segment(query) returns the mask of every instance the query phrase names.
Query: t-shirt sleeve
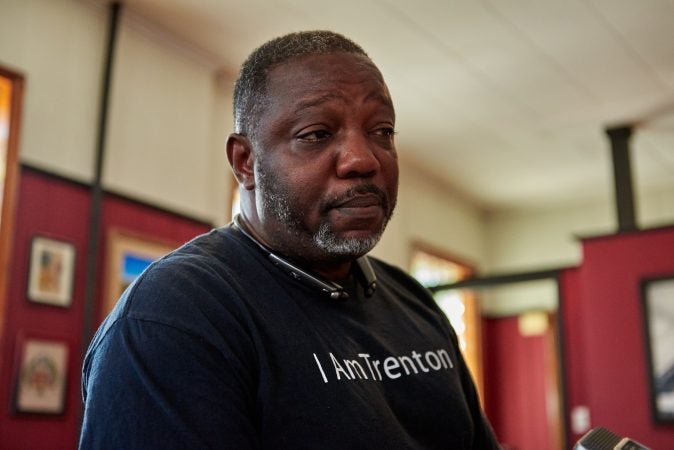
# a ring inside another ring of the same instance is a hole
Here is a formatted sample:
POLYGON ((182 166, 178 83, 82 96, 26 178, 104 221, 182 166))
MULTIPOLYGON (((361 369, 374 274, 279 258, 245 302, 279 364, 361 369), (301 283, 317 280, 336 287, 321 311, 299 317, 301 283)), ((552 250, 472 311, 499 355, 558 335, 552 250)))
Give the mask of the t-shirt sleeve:
POLYGON ((251 449, 259 447, 255 422, 255 359, 251 341, 237 318, 227 313, 227 308, 203 310, 194 299, 206 292, 203 285, 196 287, 189 275, 159 276, 160 283, 149 283, 141 288, 132 290, 127 301, 135 307, 114 319, 94 341, 85 361, 83 383, 85 411, 80 441, 80 449, 146 449, 151 448, 174 449, 251 449), (219 315, 217 330, 213 325, 214 315, 219 315))

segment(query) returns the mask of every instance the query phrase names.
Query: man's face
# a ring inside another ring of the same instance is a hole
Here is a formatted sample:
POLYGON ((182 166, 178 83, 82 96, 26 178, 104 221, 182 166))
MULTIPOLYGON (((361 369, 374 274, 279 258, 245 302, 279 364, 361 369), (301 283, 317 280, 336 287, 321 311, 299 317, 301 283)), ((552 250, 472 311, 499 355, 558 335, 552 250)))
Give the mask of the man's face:
POLYGON ((395 116, 389 93, 377 69, 365 57, 343 53, 303 56, 274 68, 269 72, 267 88, 268 106, 260 118, 253 144, 255 155, 255 182, 257 213, 261 223, 263 238, 276 249, 291 257, 312 262, 344 261, 367 253, 377 242, 394 209, 397 193, 398 174, 397 157, 393 140, 395 116))

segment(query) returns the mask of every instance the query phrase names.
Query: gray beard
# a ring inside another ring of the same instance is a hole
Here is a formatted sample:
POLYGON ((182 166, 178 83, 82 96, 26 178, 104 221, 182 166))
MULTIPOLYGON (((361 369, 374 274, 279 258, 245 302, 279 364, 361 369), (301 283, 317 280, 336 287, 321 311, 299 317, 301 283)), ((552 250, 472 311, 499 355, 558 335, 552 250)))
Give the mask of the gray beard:
POLYGON ((326 252, 332 255, 339 256, 353 256, 357 257, 366 254, 375 247, 383 233, 386 223, 385 221, 382 228, 369 237, 365 238, 338 238, 332 231, 328 223, 324 221, 321 224, 318 231, 313 234, 312 238, 317 247, 326 252))
POLYGON ((262 212, 265 216, 269 216, 287 227, 288 231, 296 237, 309 237, 315 246, 327 255, 334 257, 359 257, 367 253, 375 247, 382 235, 388 221, 389 217, 383 222, 381 228, 366 238, 341 238, 336 235, 331 228, 327 218, 323 218, 318 230, 314 233, 306 229, 301 220, 304 213, 293 208, 288 187, 279 180, 275 174, 267 172, 260 163, 258 167, 259 178, 257 184, 262 212))

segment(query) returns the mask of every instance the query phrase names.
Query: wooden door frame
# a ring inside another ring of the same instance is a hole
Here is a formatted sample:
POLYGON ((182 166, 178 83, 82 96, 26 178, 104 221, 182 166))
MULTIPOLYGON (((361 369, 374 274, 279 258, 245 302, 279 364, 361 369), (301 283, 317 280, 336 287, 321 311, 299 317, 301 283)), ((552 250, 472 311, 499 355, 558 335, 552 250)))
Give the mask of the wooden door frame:
POLYGON ((24 87, 24 75, 0 65, 0 76, 11 81, 11 92, 9 112, 9 130, 6 160, 0 163, 5 164, 5 179, 2 188, 2 206, 0 214, 0 349, 4 338, 4 332, 6 317, 10 262, 13 248, 13 239, 17 201, 19 177, 19 137, 24 87))

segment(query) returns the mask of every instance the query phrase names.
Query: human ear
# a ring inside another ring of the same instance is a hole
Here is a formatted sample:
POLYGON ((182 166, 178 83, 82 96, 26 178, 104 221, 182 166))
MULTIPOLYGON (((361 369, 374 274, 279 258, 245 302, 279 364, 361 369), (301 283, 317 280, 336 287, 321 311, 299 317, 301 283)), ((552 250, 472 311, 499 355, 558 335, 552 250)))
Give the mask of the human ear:
POLYGON ((246 189, 251 190, 255 188, 254 173, 254 156, 250 140, 245 136, 237 133, 233 133, 228 136, 226 147, 228 160, 233 170, 235 177, 240 185, 246 189))

